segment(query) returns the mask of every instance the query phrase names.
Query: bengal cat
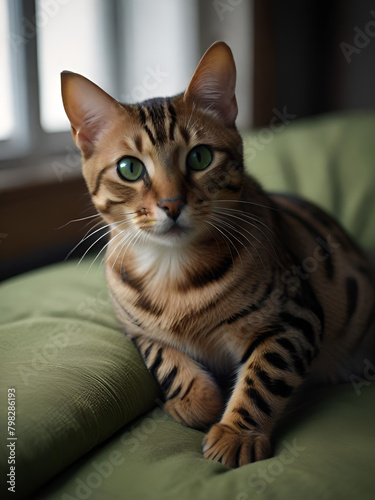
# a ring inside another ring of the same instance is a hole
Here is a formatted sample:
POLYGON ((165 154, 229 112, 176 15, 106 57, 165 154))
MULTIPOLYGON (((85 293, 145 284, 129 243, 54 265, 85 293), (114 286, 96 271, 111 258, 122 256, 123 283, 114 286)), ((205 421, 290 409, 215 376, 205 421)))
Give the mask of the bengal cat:
POLYGON ((170 98, 155 98, 133 105, 121 104, 84 77, 70 72, 62 72, 62 92, 65 109, 70 120, 74 139, 82 153, 83 174, 96 209, 108 225, 110 236, 105 258, 107 282, 118 319, 126 335, 134 342, 151 374, 158 380, 165 397, 165 410, 180 423, 196 428, 209 429, 203 442, 203 455, 233 468, 270 457, 272 453, 270 438, 276 422, 290 397, 303 382, 312 376, 333 383, 344 380, 355 370, 356 360, 362 362, 374 337, 369 334, 375 321, 374 307, 375 297, 374 284, 369 277, 369 265, 362 253, 339 225, 328 215, 314 205, 296 197, 266 194, 255 180, 245 173, 241 137, 236 128, 237 105, 235 95, 236 69, 231 51, 224 42, 216 42, 204 54, 185 92, 170 98))

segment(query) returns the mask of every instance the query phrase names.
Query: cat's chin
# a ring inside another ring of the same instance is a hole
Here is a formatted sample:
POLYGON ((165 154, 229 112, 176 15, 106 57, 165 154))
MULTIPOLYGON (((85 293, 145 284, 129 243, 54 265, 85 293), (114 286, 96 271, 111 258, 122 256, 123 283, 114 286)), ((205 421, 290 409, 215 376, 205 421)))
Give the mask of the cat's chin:
POLYGON ((179 247, 183 246, 191 241, 192 237, 192 230, 183 227, 177 224, 175 224, 166 231, 160 232, 152 231, 148 232, 148 236, 151 242, 162 246, 173 247, 179 247))

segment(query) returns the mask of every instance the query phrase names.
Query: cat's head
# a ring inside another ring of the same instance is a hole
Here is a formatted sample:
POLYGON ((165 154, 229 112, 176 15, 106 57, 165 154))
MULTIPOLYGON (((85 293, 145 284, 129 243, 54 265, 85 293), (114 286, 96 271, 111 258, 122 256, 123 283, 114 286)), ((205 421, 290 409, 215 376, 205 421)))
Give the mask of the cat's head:
POLYGON ((185 92, 174 97, 151 99, 135 105, 122 105, 90 81, 76 73, 62 72, 62 93, 65 110, 71 123, 73 137, 82 154, 83 173, 93 201, 98 211, 111 226, 113 234, 133 231, 134 239, 138 233, 145 236, 138 241, 174 245, 209 236, 216 226, 212 208, 221 202, 226 207, 241 196, 243 173, 242 142, 235 126, 237 107, 235 95, 236 70, 232 54, 228 46, 222 42, 216 42, 204 54, 185 92))

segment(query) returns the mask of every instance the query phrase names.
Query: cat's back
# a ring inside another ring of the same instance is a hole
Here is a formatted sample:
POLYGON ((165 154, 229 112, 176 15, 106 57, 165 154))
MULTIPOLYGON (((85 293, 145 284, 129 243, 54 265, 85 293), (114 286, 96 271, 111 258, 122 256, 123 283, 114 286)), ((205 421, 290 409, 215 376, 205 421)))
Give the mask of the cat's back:
POLYGON ((326 374, 330 378, 330 374, 341 370, 342 364, 346 366, 345 373, 350 374, 351 367, 362 361, 352 356, 352 362, 348 364, 348 352, 358 352, 359 358, 364 355, 360 346, 365 346, 369 356, 375 345, 374 334, 375 313, 373 306, 375 299, 375 288, 373 268, 365 255, 339 223, 315 204, 295 196, 272 194, 271 198, 275 205, 279 218, 279 235, 290 256, 289 268, 284 271, 286 279, 297 278, 303 288, 305 284, 311 285, 324 314, 323 344, 325 345, 317 361, 319 371, 326 374))

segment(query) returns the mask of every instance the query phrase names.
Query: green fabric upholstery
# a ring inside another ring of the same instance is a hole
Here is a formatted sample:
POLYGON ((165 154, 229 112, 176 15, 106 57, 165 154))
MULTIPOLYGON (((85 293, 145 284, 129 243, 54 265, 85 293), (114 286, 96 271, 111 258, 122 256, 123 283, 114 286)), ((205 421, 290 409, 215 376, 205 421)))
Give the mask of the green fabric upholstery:
MULTIPOLYGON (((78 266, 76 262, 54 266, 13 279, 0 287, 1 318, 0 333, 1 350, 0 359, 0 444, 7 442, 6 405, 8 388, 16 388, 16 476, 17 492, 25 492, 33 490, 114 433, 125 424, 154 406, 160 390, 145 367, 134 346, 118 329, 105 283, 103 269, 92 268, 88 273, 89 263, 78 266)), ((0 453, 1 472, 8 469, 8 454, 0 453)))
POLYGON ((375 117, 374 113, 352 113, 354 114, 328 115, 286 125, 284 129, 268 130, 266 134, 261 130, 244 135, 245 162, 249 170, 268 191, 284 191, 299 194, 317 203, 338 219, 360 244, 369 249, 375 249, 375 117))
MULTIPOLYGON (((0 487, 7 489, 6 476, 8 470, 7 388, 16 388, 16 493, 4 498, 30 498, 33 491, 37 499, 154 500, 209 500, 288 499, 374 499, 375 426, 375 372, 365 364, 362 378, 355 387, 351 384, 313 389, 298 396, 278 425, 274 440, 275 457, 233 471, 203 458, 200 449, 203 433, 178 425, 160 407, 161 392, 132 345, 118 328, 106 289, 103 267, 88 260, 78 266, 76 262, 64 263, 9 280, 0 286, 0 487)), ((289 124, 284 130, 254 131, 244 136, 248 168, 267 189, 299 193, 319 203, 335 215, 364 246, 375 250, 375 113, 323 117, 289 124)))

